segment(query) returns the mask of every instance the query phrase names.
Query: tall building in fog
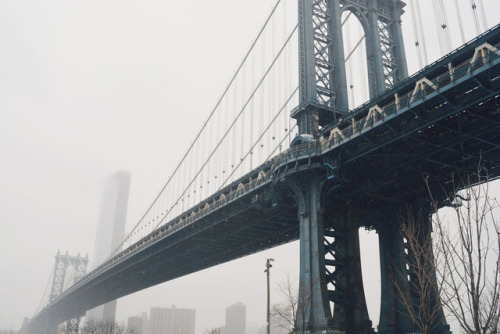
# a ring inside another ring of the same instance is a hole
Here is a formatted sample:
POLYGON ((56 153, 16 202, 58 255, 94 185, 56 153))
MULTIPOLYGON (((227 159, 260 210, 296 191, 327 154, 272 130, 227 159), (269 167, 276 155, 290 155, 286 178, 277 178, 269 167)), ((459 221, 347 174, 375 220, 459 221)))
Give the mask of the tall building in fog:
POLYGON ((226 308, 226 319, 225 326, 223 334, 246 334, 246 305, 241 303, 237 303, 226 308))
POLYGON ((147 313, 143 313, 137 316, 133 316, 128 318, 127 326, 127 330, 128 330, 134 333, 141 334, 148 334, 147 325, 148 327, 148 318, 147 313))
POLYGON ((177 308, 173 306, 170 308, 155 307, 150 309, 149 334, 195 334, 195 309, 189 309, 177 308))
MULTIPOLYGON (((127 171, 117 171, 106 179, 99 211, 98 223, 95 241, 92 265, 92 269, 97 267, 109 257, 116 248, 120 246, 124 236, 131 175, 127 171)), ((116 311, 116 300, 87 311, 87 318, 91 318, 97 320, 109 319, 114 320, 116 311)))

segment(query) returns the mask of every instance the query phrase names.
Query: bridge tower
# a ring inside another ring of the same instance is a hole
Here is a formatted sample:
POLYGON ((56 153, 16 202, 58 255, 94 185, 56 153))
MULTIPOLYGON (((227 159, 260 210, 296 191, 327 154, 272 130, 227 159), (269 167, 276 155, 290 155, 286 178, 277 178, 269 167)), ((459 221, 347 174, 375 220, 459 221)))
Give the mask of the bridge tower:
MULTIPOLYGON (((55 257, 54 271, 51 292, 49 298, 49 303, 54 300, 63 292, 66 275, 69 267, 73 268, 75 272, 74 283, 76 282, 85 275, 88 262, 88 256, 84 258, 79 255, 75 256, 70 256, 67 251, 66 254, 61 254, 59 250, 55 257)), ((80 317, 70 319, 66 323, 66 333, 70 334, 77 333, 79 329, 80 317)))
MULTIPOLYGON (((334 202, 339 195, 332 196, 331 176, 311 172, 287 181, 298 204, 300 227, 300 256, 299 327, 312 333, 323 333, 330 330, 338 330, 348 333, 375 333, 368 315, 363 287, 358 230, 363 226, 376 229, 380 237, 382 295, 379 333, 391 334, 410 332, 416 329, 405 315, 405 309, 396 293, 395 283, 389 273, 394 263, 400 264, 402 271, 406 270, 405 261, 412 255, 405 256, 405 243, 399 232, 398 214, 403 205, 380 212, 379 203, 367 208, 362 194, 356 199, 352 199, 346 204, 338 204, 334 202), (381 213, 379 221, 374 221, 377 212, 381 213)), ((371 99, 409 76, 408 75, 401 26, 401 17, 405 3, 399 0, 299 0, 299 75, 300 95, 299 106, 293 110, 291 116, 297 120, 299 132, 292 145, 318 141, 321 128, 335 121, 349 113, 341 17, 344 12, 351 12, 359 21, 364 30, 367 55, 368 85, 371 99)), ((402 289, 411 294, 408 282, 401 281, 402 289)))
POLYGON ((405 4, 399 0, 299 0, 299 73, 300 95, 299 107, 292 112, 292 117, 297 119, 300 134, 317 136, 318 128, 330 123, 349 111, 341 16, 343 12, 350 12, 357 18, 364 29, 367 55, 368 84, 371 98, 391 87, 408 76, 402 33, 400 22, 405 4))

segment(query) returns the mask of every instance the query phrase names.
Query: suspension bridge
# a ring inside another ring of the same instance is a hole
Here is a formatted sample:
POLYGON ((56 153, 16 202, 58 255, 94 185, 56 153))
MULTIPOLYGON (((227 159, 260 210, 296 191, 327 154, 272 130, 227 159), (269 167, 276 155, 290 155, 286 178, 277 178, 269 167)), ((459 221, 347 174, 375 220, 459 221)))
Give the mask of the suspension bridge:
MULTIPOLYGON (((399 0, 327 0, 313 1, 299 0, 297 13, 278 0, 218 102, 172 175, 133 230, 111 257, 65 290, 58 288, 47 305, 30 320, 30 333, 55 333, 56 324, 80 317, 86 310, 131 293, 207 268, 295 240, 300 239, 300 295, 304 311, 299 316, 299 324, 314 332, 338 330, 347 333, 374 333, 364 297, 357 230, 361 227, 375 229, 379 235, 382 297, 378 333, 410 333, 417 329, 405 315, 405 307, 397 297, 395 284, 389 274, 395 259, 403 272, 412 255, 403 258, 405 242, 398 232, 397 214, 408 204, 420 204, 426 201, 427 187, 421 176, 425 172, 431 188, 451 187, 449 177, 456 168, 463 172, 473 170, 480 158, 494 180, 499 177, 500 146, 500 26, 482 32, 478 7, 472 2, 472 12, 477 37, 466 43, 461 29, 463 45, 451 52, 449 23, 443 1, 433 2, 443 57, 427 66, 422 19, 418 2, 410 1, 411 8, 399 0), (410 9, 415 28, 414 43, 422 69, 409 77, 400 16, 410 9), (299 75, 290 75, 292 66, 298 66, 299 75), (294 12, 299 21, 290 20, 290 12, 294 12)), ((442 315, 437 321, 435 333, 450 332, 442 315)), ((65 268, 73 262, 80 264, 83 258, 67 258, 58 262, 65 268)), ((411 294, 410 277, 398 284, 411 294)))

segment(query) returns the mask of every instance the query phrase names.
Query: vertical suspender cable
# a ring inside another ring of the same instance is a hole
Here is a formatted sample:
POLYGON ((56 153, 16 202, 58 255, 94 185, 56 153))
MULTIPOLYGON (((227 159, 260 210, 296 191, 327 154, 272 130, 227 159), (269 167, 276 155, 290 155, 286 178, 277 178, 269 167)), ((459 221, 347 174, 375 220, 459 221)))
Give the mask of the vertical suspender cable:
MULTIPOLYGON (((239 156, 237 147, 236 142, 236 138, 237 126, 236 126, 232 128, 231 127, 232 134, 231 139, 232 146, 231 167, 231 175, 235 175, 234 172, 234 168, 237 164, 238 156, 239 156)), ((236 116, 238 108, 238 94, 237 96, 238 88, 238 81, 236 81, 234 86, 233 89, 233 108, 232 113, 233 115, 231 119, 234 119, 236 116)))
MULTIPOLYGON (((284 80, 284 90, 287 92, 291 84, 289 79, 288 81, 288 70, 291 66, 290 65, 290 56, 288 52, 286 52, 284 58, 284 74, 283 72, 284 80)), ((287 1, 284 1, 283 6, 284 15, 283 26, 284 24, 283 33, 283 39, 286 40, 287 30, 288 26, 287 5, 287 1)), ((288 115, 284 114, 283 125, 283 130, 285 134, 285 136, 288 128, 288 115)), ((277 133, 279 134, 278 139, 282 138, 281 137, 281 131, 277 133)))
MULTIPOLYGON (((369 99, 368 87, 367 68, 367 60, 365 56, 363 56, 367 54, 366 49, 366 43, 361 43, 360 48, 361 46, 361 49, 359 53, 358 51, 359 59, 359 60, 362 65, 363 70, 359 71, 360 77, 361 75, 360 85, 361 89, 362 103, 363 103, 369 99)), ((358 24, 358 29, 359 35, 363 35, 361 39, 365 39, 366 38, 364 30, 362 26, 358 24)))
MULTIPOLYGON (((241 113, 240 133, 238 137, 241 142, 241 145, 239 155, 240 153, 240 158, 238 163, 242 161, 245 150, 244 142, 245 142, 245 119, 245 112, 241 113)), ((246 79, 245 73, 246 71, 246 67, 244 67, 242 73, 243 77, 242 81, 242 85, 241 92, 242 92, 241 101, 242 105, 244 105, 246 92, 245 93, 246 79)), ((244 174, 242 170, 240 168, 240 177, 244 174)))
POLYGON ((465 37, 463 27, 464 27, 461 15, 460 8, 458 4, 458 0, 455 0, 455 8, 457 16, 458 23, 460 31, 461 37, 461 43, 464 44, 465 42, 465 37))
POLYGON ((425 42, 424 35, 422 32, 423 27, 422 26, 421 15, 418 0, 415 4, 415 0, 410 0, 412 21, 414 29, 415 47, 416 47, 417 55, 418 60, 420 69, 427 65, 427 58, 425 46, 425 42))
POLYGON ((425 38, 425 34, 423 30, 423 28, 422 17, 419 3, 417 0, 416 12, 417 10, 417 18, 419 25, 419 29, 420 39, 422 43, 424 62, 424 66, 428 66, 428 59, 426 47, 427 47, 425 38))
POLYGON ((446 43, 447 53, 451 52, 452 46, 451 42, 450 29, 448 25, 448 23, 447 12, 443 3, 443 0, 438 0, 438 6, 440 9, 442 20, 442 26, 445 43, 446 43))
MULTIPOLYGON (((270 99, 269 108, 270 112, 275 110, 276 106, 276 96, 280 102, 281 87, 276 83, 280 81, 279 79, 280 71, 280 66, 282 63, 282 59, 280 56, 276 69, 273 73, 271 79, 271 85, 275 90, 278 94, 272 94, 271 92, 269 99, 270 99)), ((273 125, 270 130, 267 136, 267 141, 266 148, 262 150, 263 154, 261 161, 264 162, 264 154, 265 150, 269 150, 274 143, 272 139, 275 135, 275 126, 276 124, 273 120, 273 125)), ((276 24, 276 18, 275 18, 272 25, 272 36, 271 51, 271 55, 274 55, 276 48, 276 37, 277 31, 276 24)))
MULTIPOLYGON (((273 67, 273 70, 269 73, 269 77, 266 81, 265 85, 262 86, 260 94, 259 93, 261 106, 259 115, 257 115, 255 135, 252 144, 255 148, 253 150, 255 158, 257 163, 260 163, 261 159, 262 151, 265 146, 265 137, 258 139, 259 135, 267 122, 267 117, 270 111, 268 103, 269 103, 271 93, 270 95, 265 93, 272 89, 275 93, 275 88, 273 85, 272 77, 274 73, 276 67, 273 67)), ((266 39, 268 40, 267 43, 270 43, 269 36, 264 40, 264 44, 262 54, 262 63, 261 65, 264 72, 265 68, 265 63, 267 52, 273 53, 270 49, 266 44, 266 39)), ((271 38, 272 41, 272 35, 271 38)))
MULTIPOLYGON (((229 161, 231 161, 230 154, 231 156, 231 135, 229 135, 222 156, 223 161, 222 166, 222 170, 223 178, 222 182, 226 182, 226 178, 228 174, 227 172, 229 165, 229 161)), ((228 123, 229 116, 230 102, 229 98, 227 98, 225 104, 224 129, 225 128, 227 128, 229 124, 228 123)), ((213 191, 215 194, 215 189, 213 191)))
MULTIPOLYGON (((215 155, 215 167, 212 169, 214 174, 215 174, 215 178, 217 178, 217 182, 220 182, 219 178, 223 177, 221 170, 221 156, 220 152, 223 147, 223 144, 221 147, 214 149, 219 151, 215 155)), ((216 122, 215 126, 216 130, 214 136, 215 142, 216 144, 219 140, 218 135, 219 137, 221 127, 222 119, 224 115, 222 111, 218 113, 218 119, 216 122)))
POLYGON ((481 32, 478 16, 477 11, 477 6, 475 2, 475 0, 470 0, 471 4, 472 12, 474 23, 476 29, 476 33, 478 36, 481 32))
POLYGON ((434 11, 437 15, 435 17, 435 22, 440 44, 441 56, 442 56, 450 51, 447 35, 447 24, 443 8, 442 0, 433 0, 432 3, 434 11))
MULTIPOLYGON (((193 199, 193 203, 192 206, 194 207, 197 203, 197 187, 198 175, 196 175, 196 163, 193 163, 194 168, 195 166, 194 171, 193 171, 195 175, 193 179, 194 182, 192 184, 191 195, 193 199)), ((194 147, 194 158, 195 162, 202 161, 200 156, 199 155, 199 151, 198 147, 200 142, 199 140, 194 147)))
POLYGON ((410 4, 411 8, 410 7, 411 17, 411 22, 413 25, 413 37, 415 40, 415 47, 417 50, 418 66, 419 68, 423 68, 424 66, 422 62, 422 50, 418 47, 420 46, 420 42, 418 40, 418 30, 419 28, 418 23, 416 18, 417 12, 415 5, 414 0, 410 0, 410 4))
MULTIPOLYGON (((205 138, 204 142, 208 143, 207 148, 199 158, 200 160, 197 159, 197 161, 205 161, 207 155, 208 157, 208 152, 212 152, 214 145, 218 140, 214 137, 217 135, 216 128, 218 122, 217 118, 220 113, 221 112, 217 112, 211 120, 207 128, 207 132, 206 136, 209 138, 205 138)), ((202 172, 199 174, 202 180, 200 183, 200 187, 197 187, 201 190, 203 185, 204 175, 206 176, 206 180, 212 183, 216 183, 214 178, 217 173, 216 163, 216 159, 212 159, 207 166, 208 167, 203 168, 202 172)))
MULTIPOLYGON (((353 74, 352 61, 349 59, 352 54, 354 51, 352 48, 351 42, 351 38, 350 33, 351 33, 349 24, 346 24, 345 26, 344 24, 345 30, 345 34, 346 38, 345 39, 348 43, 348 49, 351 50, 349 54, 344 56, 347 62, 348 81, 348 85, 350 98, 350 106, 352 109, 355 105, 354 89, 353 80, 353 74)), ((347 22, 347 17, 344 22, 345 23, 347 22)))
POLYGON ((485 12, 485 8, 482 0, 478 0, 479 4, 479 9, 483 26, 483 31, 486 31, 489 27, 487 21, 485 12))
POLYGON ((433 8, 435 15, 434 20, 435 18, 436 31, 438 35, 440 51, 441 51, 440 56, 442 56, 447 53, 447 48, 445 44, 445 39, 443 35, 443 32, 444 26, 441 19, 442 19, 440 11, 438 4, 438 1, 434 0, 432 2, 433 8))

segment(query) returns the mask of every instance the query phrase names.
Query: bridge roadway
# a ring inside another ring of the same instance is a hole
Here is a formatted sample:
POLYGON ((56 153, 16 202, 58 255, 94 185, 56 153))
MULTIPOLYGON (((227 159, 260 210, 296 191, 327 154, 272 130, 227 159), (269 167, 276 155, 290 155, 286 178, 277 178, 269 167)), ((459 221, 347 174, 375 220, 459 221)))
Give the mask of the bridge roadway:
MULTIPOLYGON (((449 178, 452 172, 474 170, 480 157, 490 174, 490 179, 500 178, 500 54, 498 50, 500 42, 500 26, 497 26, 389 90, 356 109, 335 123, 323 128, 317 141, 297 140, 294 147, 280 154, 112 258, 84 277, 36 315, 29 324, 31 328, 42 328, 82 314, 90 308, 146 288, 210 267, 295 240, 299 238, 298 207, 287 180, 317 177, 328 179, 332 213, 347 206, 352 198, 359 198, 367 214, 361 225, 370 228, 372 223, 370 217, 381 204, 390 206, 397 202, 413 201, 426 191, 422 173, 429 175, 430 185, 437 191, 443 186, 449 190, 449 178)), ((448 199, 442 196, 443 206, 448 199)))

